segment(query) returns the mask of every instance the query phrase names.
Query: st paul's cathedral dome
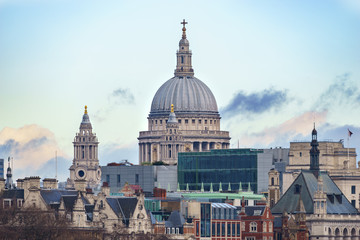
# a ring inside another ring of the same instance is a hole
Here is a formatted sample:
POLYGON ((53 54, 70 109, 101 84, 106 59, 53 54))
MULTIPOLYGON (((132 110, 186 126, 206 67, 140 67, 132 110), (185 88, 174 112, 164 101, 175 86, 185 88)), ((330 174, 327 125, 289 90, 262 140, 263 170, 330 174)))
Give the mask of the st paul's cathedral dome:
POLYGON ((139 163, 146 162, 156 162, 161 161, 170 164, 177 164, 177 154, 180 152, 193 151, 197 152, 206 151, 213 149, 224 149, 228 148, 230 139, 229 132, 220 130, 220 115, 218 111, 216 100, 213 94, 206 84, 194 77, 194 71, 192 67, 192 53, 189 49, 189 42, 186 36, 185 20, 180 24, 183 24, 182 33, 182 37, 179 43, 179 49, 176 54, 177 56, 177 62, 174 77, 165 82, 158 90, 153 99, 150 112, 148 118, 148 131, 141 131, 139 134, 139 163), (168 121, 170 113, 171 121, 168 121))

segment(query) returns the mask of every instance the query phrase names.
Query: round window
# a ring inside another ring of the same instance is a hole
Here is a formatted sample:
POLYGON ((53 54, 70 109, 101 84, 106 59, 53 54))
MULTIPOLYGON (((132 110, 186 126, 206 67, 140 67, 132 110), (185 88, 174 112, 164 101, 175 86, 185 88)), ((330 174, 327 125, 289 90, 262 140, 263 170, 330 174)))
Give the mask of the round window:
POLYGON ((79 177, 84 177, 85 174, 83 170, 79 170, 78 173, 79 177))

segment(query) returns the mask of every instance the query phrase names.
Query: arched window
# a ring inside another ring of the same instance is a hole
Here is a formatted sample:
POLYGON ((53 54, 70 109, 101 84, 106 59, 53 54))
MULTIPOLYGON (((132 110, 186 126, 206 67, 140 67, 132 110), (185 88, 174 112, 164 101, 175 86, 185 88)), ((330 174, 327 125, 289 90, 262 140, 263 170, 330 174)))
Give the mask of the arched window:
POLYGON ((267 232, 267 226, 266 222, 263 222, 263 232, 267 232))
POLYGON ((271 184, 273 187, 274 183, 274 178, 272 176, 271 180, 271 184))
POLYGON ((181 56, 181 63, 184 63, 184 58, 185 57, 181 56))
POLYGON ((257 232, 257 223, 255 222, 251 222, 250 225, 250 232, 257 232))
POLYGON ((273 232, 273 229, 272 222, 269 222, 269 232, 273 232))

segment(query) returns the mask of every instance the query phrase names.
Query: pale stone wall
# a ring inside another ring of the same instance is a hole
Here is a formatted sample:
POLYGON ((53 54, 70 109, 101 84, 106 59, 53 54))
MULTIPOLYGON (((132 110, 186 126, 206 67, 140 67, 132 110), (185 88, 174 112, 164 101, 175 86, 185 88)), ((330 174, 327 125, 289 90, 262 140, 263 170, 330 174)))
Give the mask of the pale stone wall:
MULTIPOLYGON (((328 170, 350 168, 356 168, 356 153, 355 148, 349 148, 351 149, 344 148, 342 142, 319 142, 318 148, 320 151, 319 161, 321 170, 328 170), (349 157, 348 155, 348 151, 349 149, 349 157)), ((289 160, 289 164, 286 169, 288 171, 303 169, 310 169, 310 154, 309 152, 311 148, 310 142, 291 142, 290 145, 289 160)))

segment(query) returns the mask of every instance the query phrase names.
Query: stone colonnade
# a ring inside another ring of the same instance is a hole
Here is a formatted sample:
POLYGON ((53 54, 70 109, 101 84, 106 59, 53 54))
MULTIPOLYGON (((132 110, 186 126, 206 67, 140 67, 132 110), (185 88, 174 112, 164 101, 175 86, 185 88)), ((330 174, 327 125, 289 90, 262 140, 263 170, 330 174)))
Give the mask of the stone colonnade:
POLYGON ((145 162, 154 162, 169 159, 174 159, 177 163, 177 154, 180 152, 199 152, 208 151, 214 149, 229 149, 230 144, 226 142, 214 142, 204 141, 202 142, 197 141, 193 142, 187 142, 183 143, 183 142, 179 143, 175 142, 173 143, 169 142, 165 143, 139 143, 139 155, 140 163, 145 162))

